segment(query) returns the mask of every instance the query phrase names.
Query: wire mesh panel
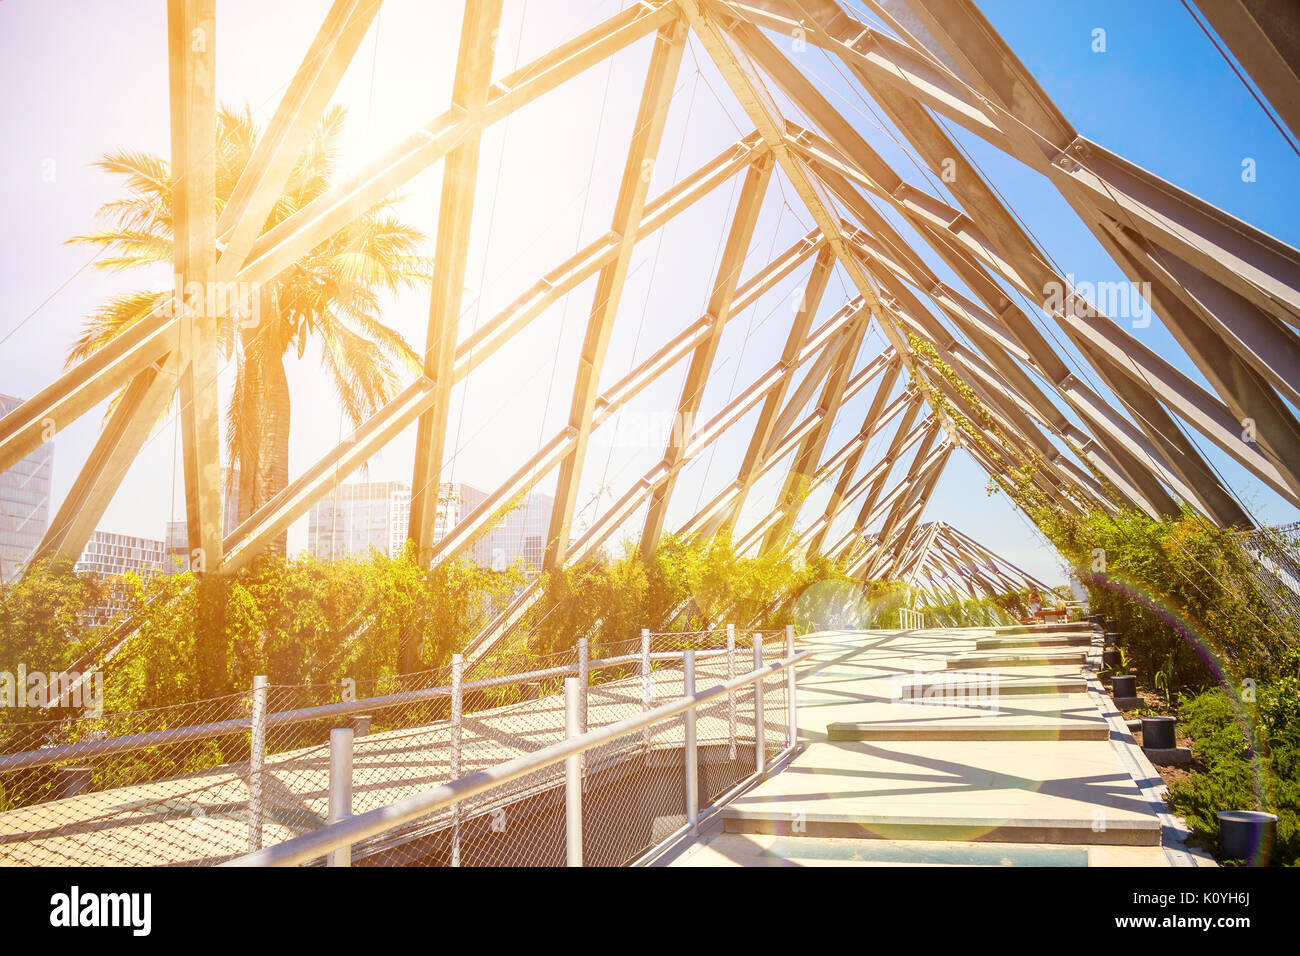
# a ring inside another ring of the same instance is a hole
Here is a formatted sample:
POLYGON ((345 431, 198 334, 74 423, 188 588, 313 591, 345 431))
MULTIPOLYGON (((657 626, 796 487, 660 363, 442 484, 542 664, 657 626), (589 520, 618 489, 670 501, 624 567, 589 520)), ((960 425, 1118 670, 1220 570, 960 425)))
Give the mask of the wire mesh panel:
POLYGON ((23 865, 150 865, 182 861, 206 862, 248 850, 247 816, 241 812, 249 754, 249 733, 244 729, 251 710, 250 694, 234 694, 204 701, 145 710, 5 725, 3 739, 4 755, 51 755, 63 748, 152 734, 152 744, 102 756, 78 756, 0 774, 0 863, 23 865), (188 739, 185 729, 199 724, 216 728, 197 739, 188 739))
POLYGON ((1248 558, 1251 576, 1261 595, 1283 621, 1289 621, 1292 637, 1300 633, 1300 522, 1286 525, 1244 532, 1236 539, 1248 558))
MULTIPOLYGON (((451 667, 368 682, 325 685, 276 685, 178 707, 4 725, 4 753, 44 764, 1 772, 0 863, 24 865, 207 865, 317 830, 330 820, 330 733, 338 727, 353 729, 350 813, 364 813, 553 744, 567 736, 563 680, 578 671, 576 652, 572 649, 478 669, 473 680, 456 683, 451 667), (54 762, 40 748, 103 740, 126 749, 54 762), (151 733, 146 745, 113 739, 151 733), (507 664, 527 665, 526 672, 505 673, 507 664)), ((353 863, 483 866, 560 865, 565 862, 565 769, 558 763, 351 849, 353 863)), ((589 865, 619 865, 636 859, 686 824, 685 716, 606 742, 582 755, 584 858, 589 865)), ((683 649, 696 652, 696 691, 704 691, 753 669, 753 646, 728 649, 725 630, 659 635, 647 658, 638 652, 612 666, 593 662, 580 727, 596 731, 684 695, 683 649)), ((755 772, 758 739, 768 765, 785 747, 787 717, 784 674, 763 678, 763 727, 755 728, 755 687, 745 687, 696 711, 700 805, 707 806, 755 772)), ((784 640, 770 639, 763 652, 768 664, 784 655, 784 640)))
MULTIPOLYGON (((752 712, 752 689, 746 688, 701 706, 697 711, 697 741, 699 750, 700 800, 702 806, 710 805, 755 772, 752 712), (751 701, 746 712, 745 700, 751 701)), ((752 667, 752 652, 749 661, 739 660, 739 673, 730 674, 726 655, 697 659, 697 690, 703 691, 742 674, 752 667)))
MULTIPOLYGON (((684 716, 678 716, 640 732, 618 737, 587 752, 584 769, 583 818, 583 855, 586 865, 620 865, 630 861, 683 826, 686 820, 685 778, 683 772, 684 716)), ((683 674, 680 662, 659 664, 652 672, 651 708, 682 695, 683 674)), ((606 704, 607 725, 643 713, 644 703, 625 699, 606 704)), ((608 700, 609 687, 592 689, 608 700)))

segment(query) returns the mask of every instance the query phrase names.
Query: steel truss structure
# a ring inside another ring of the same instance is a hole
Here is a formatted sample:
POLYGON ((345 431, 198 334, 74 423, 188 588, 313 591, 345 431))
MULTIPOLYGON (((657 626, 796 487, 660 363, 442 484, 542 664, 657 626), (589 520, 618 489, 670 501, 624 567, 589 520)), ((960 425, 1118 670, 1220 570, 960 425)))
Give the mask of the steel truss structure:
MULTIPOLYGON (((380 0, 335 0, 228 204, 217 214, 214 198, 216 0, 168 0, 175 271, 188 283, 267 282, 372 203, 438 162, 444 165, 423 375, 222 539, 215 316, 162 306, 0 420, 0 471, 111 396, 122 394, 37 554, 79 554, 158 418, 179 392, 189 538, 202 574, 239 570, 335 485, 407 427, 418 429, 409 533, 432 563, 458 552, 513 498, 558 472, 545 564, 549 569, 590 556, 639 508, 647 508, 641 544, 649 552, 665 533, 669 503, 682 468, 756 407, 757 424, 733 482, 677 531, 708 536, 734 526, 756 481, 788 460, 778 506, 737 538, 742 548, 771 549, 792 533, 806 552, 845 559, 863 577, 907 577, 941 565, 984 564, 972 587, 1009 585, 1005 566, 946 525, 920 522, 941 473, 958 446, 995 478, 1032 456, 1034 488, 1062 508, 1135 508, 1156 517, 1188 506, 1216 525, 1249 527, 1251 518, 1192 441, 1197 432, 1291 504, 1300 506, 1300 252, 1080 136, 970 0, 862 0, 870 23, 833 0, 642 0, 507 75, 495 76, 493 46, 503 0, 467 0, 451 101, 446 111, 271 230, 261 227, 378 10, 380 0), (642 39, 653 37, 653 48, 609 229, 468 336, 458 329, 483 130, 642 39), (591 278, 596 282, 566 423, 443 539, 433 538, 452 389, 565 294, 591 278), (1082 299, 1044 300, 1068 281, 949 133, 950 123, 1000 149, 1052 183, 1132 282, 1149 290, 1150 305, 1209 384, 1205 389, 1082 299), (734 176, 742 181, 704 314, 603 392, 600 378, 635 245, 734 176), (683 361, 689 364, 677 411, 690 426, 667 443, 662 459, 577 536, 574 507, 592 434, 646 386, 683 361), (658 154, 687 38, 694 35, 754 127, 750 134, 652 198, 644 169, 658 154), (812 269, 781 356, 712 418, 695 422, 727 322, 808 262, 812 269), (955 204, 895 172, 784 50, 793 42, 825 50, 946 184, 955 204), (816 227, 752 275, 741 276, 763 199, 779 169, 816 227), (876 395, 856 436, 827 455, 832 428, 848 400, 874 383, 876 395), (963 284, 944 282, 876 209, 889 208, 963 284), (1100 393, 1077 375, 1043 329, 1055 324, 1114 398, 1100 393), (855 295, 820 326, 814 322, 834 271, 848 278, 855 295), (809 489, 834 484, 823 513, 806 520, 800 511, 809 489), (857 360, 873 323, 890 344, 856 373, 857 360), (881 461, 859 475, 869 441, 894 428, 881 461), (849 508, 858 514, 849 533, 830 541, 831 524, 849 508), (951 375, 915 347, 914 336, 930 344, 951 375), (789 121, 777 98, 795 107, 809 126, 789 121), (907 472, 891 486, 891 470, 910 452, 907 472), (890 400, 903 375, 910 387, 890 400)), ((1259 39, 1291 35, 1245 0, 1200 0, 1205 13, 1294 130, 1300 98, 1296 50, 1259 39)), ((469 651, 478 655, 537 597, 536 586, 520 596, 469 651)))
POLYGON ((919 608, 978 599, 1037 589, 1044 594, 1054 594, 1051 587, 945 522, 935 521, 921 526, 900 562, 896 573, 907 586, 912 606, 919 608))

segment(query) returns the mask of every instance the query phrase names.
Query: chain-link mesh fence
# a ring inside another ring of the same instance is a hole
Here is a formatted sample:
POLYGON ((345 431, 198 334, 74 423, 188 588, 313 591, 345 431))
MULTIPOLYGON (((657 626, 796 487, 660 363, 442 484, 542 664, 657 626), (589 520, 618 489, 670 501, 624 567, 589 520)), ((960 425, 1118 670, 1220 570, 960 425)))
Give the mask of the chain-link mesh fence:
MULTIPOLYGON (((339 727, 353 728, 351 813, 363 813, 555 743, 566 736, 563 679, 586 673, 585 730, 603 728, 683 695, 683 649, 696 651, 696 688, 702 691, 753 669, 752 634, 732 639, 722 630, 640 636, 627 642, 628 654, 582 664, 585 647, 476 667, 470 680, 454 680, 453 667, 370 681, 323 685, 277 685, 175 707, 0 726, 0 863, 23 865, 211 865, 319 828, 330 819, 330 732, 339 727), (94 741, 93 753, 67 750, 94 741)), ((356 864, 483 865, 559 865, 566 856, 563 764, 546 768, 353 849, 356 864)), ((677 717, 636 735, 612 740, 584 754, 584 859, 595 866, 629 863, 686 824, 684 761, 685 717, 677 717)), ((786 676, 764 678, 762 732, 755 734, 755 692, 752 686, 698 710, 700 801, 705 807, 755 773, 756 737, 769 765, 787 745, 786 676)), ((765 662, 785 657, 785 638, 763 635, 765 662)))
POLYGON ((1260 594, 1278 614, 1279 618, 1290 622, 1292 634, 1300 637, 1300 522, 1286 525, 1244 532, 1236 539, 1248 558, 1251 576, 1260 594))

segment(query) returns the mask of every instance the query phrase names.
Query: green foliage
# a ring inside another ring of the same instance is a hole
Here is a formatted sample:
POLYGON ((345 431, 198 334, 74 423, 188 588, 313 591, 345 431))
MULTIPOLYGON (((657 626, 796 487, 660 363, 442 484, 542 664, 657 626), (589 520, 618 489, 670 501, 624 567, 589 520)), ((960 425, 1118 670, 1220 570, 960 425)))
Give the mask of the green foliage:
MULTIPOLYGON (((49 673, 70 669, 73 663, 94 648, 99 630, 85 627, 85 611, 104 597, 104 588, 96 580, 73 574, 71 560, 60 558, 34 565, 20 581, 0 587, 0 665, 11 670, 21 664, 28 670, 49 673)), ((0 723, 15 716, 0 708, 0 723)))
POLYGON ((1184 701, 1179 709, 1180 729, 1193 740, 1194 755, 1205 767, 1171 786, 1168 800, 1172 809, 1187 820, 1199 845, 1212 849, 1216 846, 1218 827, 1216 814, 1221 810, 1262 809, 1279 815, 1274 862, 1286 865, 1300 864, 1300 700, 1293 677, 1262 688, 1254 705, 1237 703, 1221 689, 1211 690, 1184 701))
POLYGON ((1297 639, 1295 621, 1274 609, 1261 593, 1250 572, 1250 559, 1232 538, 1233 532, 1210 526, 1192 513, 1156 520, 1132 511, 1113 516, 1097 511, 1081 515, 1041 510, 1032 517, 1071 564, 1088 591, 1091 610, 1115 619, 1126 650, 1143 676, 1152 681, 1159 672, 1172 691, 1178 687, 1203 688, 1217 682, 1208 660, 1216 660, 1234 685, 1247 676, 1263 684, 1279 674, 1280 665, 1297 639))
MULTIPOLYGON (((165 707, 249 689, 254 675, 267 675, 272 685, 333 685, 347 677, 360 683, 391 679, 401 672, 445 667, 523 582, 518 568, 496 573, 464 559, 448 559, 426 572, 411 549, 396 559, 374 551, 365 557, 326 562, 304 555, 288 559, 269 555, 236 574, 197 581, 190 573, 146 579, 127 577, 117 582, 137 629, 105 669, 105 711, 116 712, 165 707), (404 665, 402 650, 412 649, 404 665)), ((21 581, 0 588, 0 647, 7 661, 23 661, 31 671, 65 669, 97 647, 104 630, 84 628, 84 615, 103 595, 106 583, 73 573, 68 562, 35 565, 21 581)))
POLYGON ((1023 614, 1023 596, 1009 593, 995 598, 969 599, 964 601, 928 606, 923 609, 927 625, 952 627, 1000 626, 1016 623, 1023 614))
POLYGON ((598 557, 546 574, 543 598, 536 603, 522 629, 531 634, 529 650, 546 655, 571 647, 580 636, 588 638, 592 655, 626 653, 633 648, 643 626, 658 633, 694 631, 734 623, 739 629, 773 631, 793 623, 801 632, 828 626, 864 627, 887 626, 879 621, 901 603, 901 585, 872 583, 865 589, 850 581, 842 566, 823 558, 805 560, 785 547, 775 547, 758 558, 738 555, 728 535, 722 534, 704 543, 668 536, 648 559, 629 543, 617 558, 598 557))

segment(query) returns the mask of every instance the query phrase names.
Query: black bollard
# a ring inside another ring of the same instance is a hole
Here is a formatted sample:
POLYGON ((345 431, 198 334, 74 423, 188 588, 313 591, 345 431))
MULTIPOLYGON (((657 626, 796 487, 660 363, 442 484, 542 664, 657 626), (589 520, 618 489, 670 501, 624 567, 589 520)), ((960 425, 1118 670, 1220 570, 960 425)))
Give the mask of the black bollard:
POLYGON ((1133 698, 1137 696, 1136 685, 1136 677, 1133 675, 1115 675, 1112 679, 1112 697, 1117 699, 1122 698, 1133 698))
POLYGON ((1224 859, 1242 861, 1249 865, 1266 866, 1271 856, 1276 836, 1277 816, 1267 812, 1244 810, 1233 810, 1218 812, 1220 857, 1224 859))
POLYGON ((349 727, 353 730, 354 738, 359 737, 363 737, 369 734, 372 721, 372 716, 367 714, 365 715, 355 715, 349 718, 349 727))
POLYGON ((57 767, 57 785, 60 798, 67 798, 77 796, 90 790, 92 786, 92 768, 88 766, 65 766, 57 767))
POLYGON ((1169 750, 1176 748, 1175 724, 1176 718, 1169 716, 1142 716, 1141 720, 1142 736, 1142 745, 1144 749, 1169 750))

